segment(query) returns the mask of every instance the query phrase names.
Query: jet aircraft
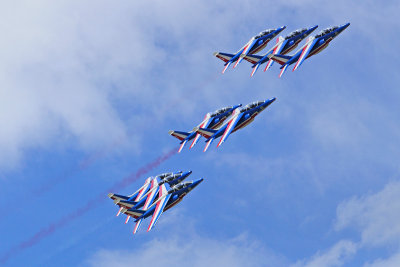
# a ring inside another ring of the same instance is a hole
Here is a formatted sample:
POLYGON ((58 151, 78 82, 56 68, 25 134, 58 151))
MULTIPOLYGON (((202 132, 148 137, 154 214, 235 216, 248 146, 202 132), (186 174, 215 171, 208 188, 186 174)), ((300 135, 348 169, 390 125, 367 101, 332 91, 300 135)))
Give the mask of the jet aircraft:
MULTIPOLYGON (((135 234, 143 220, 144 219, 152 215, 152 219, 148 227, 147 231, 150 231, 154 226, 163 212, 169 209, 179 203, 183 198, 185 196, 199 184, 204 180, 202 178, 196 181, 184 182, 178 183, 172 186, 167 190, 165 184, 161 184, 158 188, 158 197, 154 194, 147 196, 145 205, 141 209, 131 208, 124 208, 122 212, 130 217, 134 217, 136 223, 133 232, 135 234)), ((108 195, 112 198, 113 193, 108 195)))
MULTIPOLYGON (((219 127, 232 113, 235 109, 241 106, 240 104, 232 107, 232 106, 219 109, 211 113, 207 113, 204 119, 197 127, 215 129, 219 127)), ((201 135, 193 131, 189 132, 176 131, 170 130, 169 134, 179 139, 181 145, 178 151, 179 154, 187 142, 194 139, 191 145, 190 144, 190 149, 197 143, 201 135)))
POLYGON ((316 25, 308 29, 304 28, 296 30, 292 32, 285 37, 278 36, 276 45, 271 48, 267 53, 262 56, 256 55, 249 55, 244 58, 251 63, 253 63, 251 76, 253 76, 257 70, 260 66, 262 64, 268 61, 268 62, 264 70, 264 72, 270 68, 273 64, 273 60, 268 57, 268 55, 273 54, 280 54, 284 55, 290 52, 297 47, 299 43, 316 29, 319 25, 316 25))
POLYGON ((221 136, 222 136, 217 146, 218 147, 227 139, 230 134, 246 126, 253 121, 256 116, 265 109, 277 99, 272 97, 271 99, 251 103, 242 108, 237 108, 233 113, 230 119, 225 122, 226 123, 216 130, 197 127, 193 130, 199 133, 207 139, 206 141, 207 143, 204 149, 204 153, 208 149, 213 140, 221 136))
MULTIPOLYGON (((135 208, 135 209, 143 207, 150 199, 154 197, 157 192, 159 186, 165 183, 169 183, 169 186, 173 186, 181 182, 189 176, 193 172, 191 171, 186 172, 178 171, 180 172, 172 173, 173 172, 160 174, 155 177, 149 177, 144 184, 139 190, 129 197, 124 196, 110 193, 108 196, 113 199, 115 204, 119 206, 120 208, 117 214, 118 217, 123 208, 135 208), (150 187, 147 191, 147 189, 150 184, 150 187)), ((128 216, 125 223, 127 223, 130 217, 128 216)))
POLYGON ((336 37, 350 25, 350 22, 340 26, 334 26, 321 31, 321 32, 313 37, 309 37, 307 43, 301 48, 292 56, 288 56, 280 54, 272 54, 268 55, 269 58, 277 62, 282 65, 281 70, 279 77, 281 77, 289 65, 296 63, 293 69, 294 72, 302 63, 305 59, 317 54, 326 48, 332 40, 336 37))
POLYGON ((257 35, 253 37, 240 49, 234 54, 231 54, 219 52, 215 52, 213 55, 225 62, 224 67, 222 73, 224 73, 229 66, 235 61, 234 69, 243 59, 243 58, 249 54, 254 54, 264 49, 267 44, 271 40, 282 31, 287 27, 283 26, 276 29, 269 29, 261 32, 257 35))

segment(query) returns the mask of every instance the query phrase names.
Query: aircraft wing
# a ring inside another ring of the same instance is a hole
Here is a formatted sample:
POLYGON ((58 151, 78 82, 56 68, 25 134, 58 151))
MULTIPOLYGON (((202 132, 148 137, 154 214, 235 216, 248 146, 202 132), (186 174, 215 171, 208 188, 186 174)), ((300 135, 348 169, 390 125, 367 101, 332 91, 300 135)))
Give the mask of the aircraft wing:
POLYGON ((159 192, 159 197, 163 199, 161 199, 159 200, 156 205, 157 205, 154 212, 150 223, 148 227, 147 232, 149 232, 155 225, 163 211, 171 195, 170 193, 169 195, 164 184, 163 183, 160 187, 159 192))
POLYGON ((218 147, 226 140, 233 130, 242 116, 243 116, 243 113, 240 113, 229 122, 224 133, 221 138, 217 146, 218 147))
MULTIPOLYGON (((207 113, 204 119, 201 124, 197 127, 205 128, 209 126, 208 125, 210 124, 210 113, 207 113)), ((189 148, 193 148, 193 146, 197 143, 201 136, 199 133, 196 133, 196 135, 192 143, 189 148)))
MULTIPOLYGON (((277 43, 273 49, 272 54, 280 54, 283 48, 287 41, 281 36, 279 36, 278 40, 277 38, 277 43)), ((273 64, 273 60, 271 59, 270 58, 264 70, 264 72, 269 69, 272 65, 273 64)))
POLYGON ((313 47, 316 43, 318 39, 313 38, 315 37, 310 37, 309 39, 309 43, 305 46, 304 47, 300 56, 300 57, 297 62, 294 68, 293 69, 294 72, 303 62, 305 60, 312 49, 313 47))

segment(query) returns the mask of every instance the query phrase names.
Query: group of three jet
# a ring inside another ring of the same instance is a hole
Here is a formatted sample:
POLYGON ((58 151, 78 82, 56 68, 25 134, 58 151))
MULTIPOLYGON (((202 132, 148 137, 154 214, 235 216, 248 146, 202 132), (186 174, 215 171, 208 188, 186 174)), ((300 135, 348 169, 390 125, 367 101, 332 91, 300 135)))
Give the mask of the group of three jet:
POLYGON ((235 63, 233 67, 234 68, 244 59, 253 64, 251 76, 253 76, 261 64, 267 63, 264 71, 268 70, 272 65, 274 60, 281 65, 281 71, 278 77, 281 77, 289 65, 296 63, 293 72, 302 64, 305 59, 317 54, 327 47, 331 41, 350 25, 350 23, 339 26, 333 26, 321 31, 319 34, 309 37, 304 46, 303 46, 291 56, 286 55, 298 46, 298 44, 315 30, 318 26, 318 25, 308 28, 303 28, 292 32, 285 37, 280 36, 277 38, 277 42, 265 55, 254 55, 264 49, 270 40, 271 40, 286 28, 286 26, 278 27, 280 28, 266 30, 253 37, 240 49, 235 54, 231 54, 219 52, 214 53, 215 56, 225 62, 223 72, 233 63, 235 63))
POLYGON ((117 214, 117 216, 121 213, 127 215, 125 224, 128 222, 130 217, 134 218, 136 223, 133 232, 134 235, 138 230, 143 220, 148 217, 153 216, 148 227, 147 231, 150 231, 155 225, 162 213, 179 203, 183 198, 187 194, 203 181, 202 178, 195 181, 183 181, 192 173, 191 171, 185 172, 180 171, 175 173, 171 172, 158 175, 155 177, 151 177, 147 178, 143 186, 137 190, 134 194, 127 196, 110 193, 108 195, 120 208, 117 214), (167 189, 166 184, 170 187, 167 189))
POLYGON ((264 101, 257 101, 249 104, 244 107, 240 104, 232 107, 226 107, 218 110, 212 113, 207 113, 203 121, 190 132, 176 131, 169 131, 169 134, 175 137, 181 141, 181 144, 178 152, 182 152, 181 151, 187 142, 193 140, 190 149, 197 143, 201 136, 206 137, 206 145, 204 149, 205 153, 214 139, 221 137, 221 138, 217 146, 218 147, 224 142, 225 142, 230 134, 250 124, 258 114, 264 110, 277 99, 275 97, 264 101))

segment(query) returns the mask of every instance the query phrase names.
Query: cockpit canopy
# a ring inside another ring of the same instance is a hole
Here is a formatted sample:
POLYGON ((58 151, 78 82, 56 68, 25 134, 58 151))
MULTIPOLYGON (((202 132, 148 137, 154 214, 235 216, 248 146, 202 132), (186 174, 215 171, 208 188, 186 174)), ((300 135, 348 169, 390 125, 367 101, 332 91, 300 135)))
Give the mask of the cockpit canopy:
POLYGON ((165 173, 157 175, 159 177, 162 179, 169 176, 173 175, 173 173, 171 172, 167 173, 165 173))
POLYGON ((257 101, 253 102, 247 105, 241 109, 242 112, 245 111, 249 110, 258 106, 264 103, 264 101, 257 101))
POLYGON ((288 39, 300 34, 304 33, 307 29, 305 28, 301 28, 303 29, 298 29, 290 33, 288 33, 290 34, 286 36, 285 39, 288 39))
POLYGON ((317 38, 327 34, 337 29, 338 27, 339 26, 334 26, 323 30, 318 34, 315 36, 317 38))
POLYGON ((275 31, 277 29, 268 29, 266 30, 265 30, 261 32, 255 37, 256 39, 262 37, 271 33, 275 31))
POLYGON ((173 191, 177 191, 188 186, 194 182, 190 181, 185 181, 187 182, 183 182, 176 185, 172 187, 173 191))
POLYGON ((209 116, 214 117, 216 116, 224 113, 231 109, 233 107, 227 107, 219 109, 212 113, 211 114, 211 115, 209 116))

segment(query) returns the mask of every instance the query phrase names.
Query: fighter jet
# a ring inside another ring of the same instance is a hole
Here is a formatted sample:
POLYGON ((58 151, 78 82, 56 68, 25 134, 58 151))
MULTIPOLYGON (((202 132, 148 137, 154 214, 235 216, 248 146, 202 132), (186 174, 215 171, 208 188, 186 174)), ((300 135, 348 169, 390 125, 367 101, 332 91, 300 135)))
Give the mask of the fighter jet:
POLYGON ((281 70, 279 77, 281 77, 289 65, 296 63, 295 67, 293 68, 293 72, 302 64, 305 59, 317 54, 326 48, 332 40, 336 37, 350 25, 349 23, 343 25, 331 27, 321 31, 321 32, 313 37, 310 37, 305 45, 301 48, 292 56, 288 56, 280 54, 272 54, 268 55, 269 58, 277 62, 282 65, 281 70))
POLYGON ((271 48, 267 53, 262 56, 256 55, 249 55, 244 58, 251 63, 253 63, 251 76, 253 76, 261 64, 268 62, 264 70, 264 72, 272 66, 273 60, 268 57, 268 55, 273 54, 280 54, 284 55, 290 52, 297 47, 299 43, 316 29, 319 25, 316 25, 308 29, 306 28, 299 29, 292 32, 285 37, 278 36, 276 45, 271 48))
MULTIPOLYGON (((204 119, 197 127, 215 129, 219 127, 232 113, 236 108, 242 106, 240 104, 232 107, 232 106, 219 109, 212 113, 207 113, 204 119)), ((197 143, 201 135, 193 131, 189 132, 176 131, 170 130, 169 134, 179 139, 181 145, 178 151, 179 154, 187 142, 194 139, 191 145, 190 144, 190 149, 197 143)))
POLYGON ((185 196, 199 184, 204 180, 202 178, 196 181, 185 182, 179 183, 173 186, 168 190, 164 184, 160 185, 158 189, 158 196, 155 200, 154 196, 147 196, 153 198, 150 200, 146 200, 145 206, 141 209, 129 208, 131 209, 123 209, 122 212, 130 217, 134 217, 136 223, 133 232, 134 235, 139 228, 143 220, 144 219, 152 215, 152 219, 148 227, 147 232, 151 230, 154 226, 163 212, 169 209, 179 203, 183 198, 185 196), (149 206, 148 204, 151 200, 151 205, 149 206))
POLYGON ((197 127, 193 130, 199 133, 203 136, 207 138, 207 143, 204 149, 204 153, 208 149, 213 140, 221 136, 222 136, 217 146, 218 148, 227 139, 230 134, 246 126, 253 121, 256 116, 265 109, 277 99, 275 97, 270 99, 251 103, 242 108, 237 108, 233 113, 231 118, 222 126, 217 130, 197 127))
POLYGON ((243 59, 243 58, 249 54, 255 54, 265 48, 269 41, 273 39, 277 35, 287 27, 283 26, 276 29, 269 29, 261 32, 257 35, 253 37, 239 50, 235 54, 231 54, 219 52, 215 52, 214 55, 225 62, 224 67, 222 73, 224 73, 227 68, 235 61, 234 69, 243 59))
MULTIPOLYGON (((111 193, 107 195, 114 200, 114 203, 120 207, 120 208, 116 216, 119 216, 120 212, 125 208, 132 208, 136 209, 147 206, 151 203, 158 191, 159 186, 165 183, 169 183, 169 186, 173 186, 181 182, 189 176, 193 171, 184 172, 180 171, 176 173, 166 173, 160 174, 155 177, 151 177, 146 180, 145 185, 140 188, 137 192, 140 192, 140 194, 134 193, 132 197, 128 197, 111 193), (150 188, 147 190, 149 184, 150 184, 150 188)), ((126 219, 125 223, 127 223, 129 219, 129 215, 126 219)))

